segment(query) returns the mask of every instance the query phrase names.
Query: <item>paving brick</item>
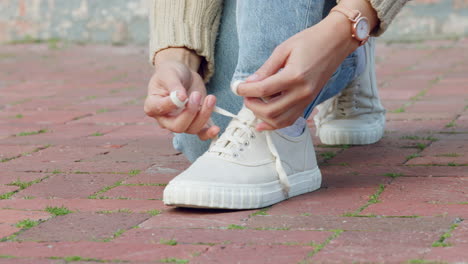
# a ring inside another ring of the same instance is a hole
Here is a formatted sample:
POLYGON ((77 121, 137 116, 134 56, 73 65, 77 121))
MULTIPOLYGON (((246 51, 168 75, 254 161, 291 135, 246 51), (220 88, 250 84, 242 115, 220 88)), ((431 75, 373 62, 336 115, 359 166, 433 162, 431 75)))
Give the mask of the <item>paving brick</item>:
POLYGON ((87 147, 65 146, 52 146, 48 148, 19 159, 14 160, 10 161, 10 165, 18 165, 24 163, 33 163, 37 162, 44 163, 50 163, 73 162, 78 162, 89 156, 93 156, 105 153, 106 151, 105 149, 93 147, 87 147))
POLYGON ((326 216, 314 216, 255 216, 250 218, 246 223, 246 227, 251 228, 266 228, 300 230, 334 230, 338 229, 343 230, 379 231, 388 232, 397 232, 412 231, 429 232, 444 233, 456 218, 442 217, 401 218, 377 217, 348 217, 326 216))
POLYGON ((114 240, 115 243, 123 242, 132 243, 161 243, 161 240, 175 240, 179 244, 222 244, 271 245, 279 244, 288 245, 298 245, 321 244, 334 233, 323 231, 295 231, 273 230, 237 230, 215 229, 132 229, 125 233, 120 237, 114 240))
POLYGON ((395 113, 389 112, 391 113, 386 114, 386 118, 389 120, 412 121, 411 122, 415 121, 424 120, 451 120, 455 118, 456 118, 457 114, 455 113, 433 112, 434 113, 420 112, 409 112, 405 110, 405 112, 399 113, 395 113))
POLYGON ((20 230, 21 229, 16 227, 12 224, 10 224, 0 223, 0 239, 4 237, 7 237, 11 235, 20 230))
MULTIPOLYGON (((44 133, 32 136, 15 137, 11 137, 3 140, 4 144, 18 145, 19 144, 25 145, 32 144, 41 144, 45 145, 49 144, 54 145, 77 145, 82 147, 84 145, 92 145, 87 143, 88 141, 86 137, 97 132, 105 134, 118 128, 113 126, 103 126, 84 124, 65 124, 63 125, 58 125, 43 127, 25 128, 18 130, 15 134, 26 131, 37 131, 41 129, 47 129, 47 133, 44 133)), ((128 139, 123 142, 116 142, 113 144, 128 142, 128 139)))
POLYGON ((386 131, 410 133, 415 133, 415 134, 435 132, 442 130, 448 122, 452 121, 448 119, 443 119, 441 120, 390 120, 386 122, 386 131))
POLYGON ((20 198, 28 196, 47 198, 86 198, 107 186, 109 186, 122 179, 128 176, 123 174, 96 174, 55 174, 46 179, 23 190, 14 195, 15 197, 20 198))
POLYGON ((0 145, 0 160, 7 160, 21 155, 25 153, 29 153, 41 146, 39 145, 11 145, 0 145))
MULTIPOLYGON (((81 111, 70 111, 56 110, 54 111, 23 111, 20 113, 24 116, 21 118, 10 119, 10 123, 18 123, 47 125, 52 124, 63 124, 67 122, 83 116, 89 115, 91 112, 81 111)), ((11 112, 5 111, 0 114, 0 118, 6 118, 10 116, 15 116, 18 112, 11 112)))
POLYGON ((354 188, 351 187, 347 188, 325 188, 309 193, 289 199, 273 206, 268 212, 268 214, 275 215, 300 215, 306 213, 306 214, 321 215, 333 215, 337 216, 346 213, 355 211, 369 201, 369 196, 376 192, 377 186, 372 188, 368 187, 354 188), (328 205, 333 204, 333 207, 328 205))
POLYGON ((210 228, 227 227, 232 224, 237 225, 244 225, 250 214, 256 212, 252 210, 248 211, 213 210, 175 208, 164 211, 162 215, 155 216, 142 223, 140 227, 149 229, 158 228, 210 228))
POLYGON ((373 204, 363 211, 365 213, 371 213, 381 215, 418 215, 427 216, 445 214, 457 216, 466 216, 468 212, 468 205, 459 203, 465 203, 468 199, 466 189, 467 183, 467 179, 462 177, 436 178, 404 177, 397 179, 388 186, 379 198, 382 203, 373 204))
POLYGON ((64 162, 47 162, 35 161, 27 163, 25 166, 18 166, 21 164, 14 164, 10 162, 0 163, 0 169, 4 170, 13 171, 34 172, 51 173, 55 171, 59 171, 65 173, 75 173, 79 172, 94 173, 128 173, 137 170, 143 171, 149 168, 150 164, 140 163, 116 162, 109 161, 95 162, 76 162, 72 161, 64 162))
POLYGON ((20 210, 43 210, 47 207, 59 207, 63 206, 73 211, 88 212, 107 211, 130 210, 134 212, 144 212, 150 210, 160 210, 169 209, 160 200, 120 200, 86 199, 50 199, 36 198, 32 200, 16 199, 0 200, 0 208, 12 208, 20 210))
POLYGON ((331 163, 335 164, 346 163, 352 166, 359 165, 373 166, 378 165, 397 165, 402 164, 406 161, 406 157, 416 152, 416 151, 412 149, 381 147, 378 148, 373 146, 355 146, 345 150, 329 161, 331 163))
POLYGON ((174 246, 145 244, 115 243, 85 242, 61 242, 57 243, 49 242, 45 243, 29 242, 12 242, 0 244, 0 255, 11 255, 21 257, 32 257, 36 258, 55 257, 80 256, 84 258, 93 258, 105 260, 149 261, 153 261, 168 258, 174 258, 191 260, 193 254, 198 254, 207 250, 208 246, 198 245, 182 245, 174 246))
POLYGON ((455 126, 451 127, 444 127, 446 128, 442 129, 442 132, 449 133, 462 133, 466 134, 467 131, 468 133, 468 111, 465 110, 455 121, 455 126))
MULTIPOLYGON (((399 175, 402 177, 468 177, 468 172, 464 166, 387 166, 384 165, 380 166, 322 166, 321 169, 323 176, 324 186, 330 182, 330 184, 336 184, 331 187, 346 187, 346 184, 362 184, 358 186, 366 187, 370 184, 387 182, 384 179, 389 177, 379 178, 383 175, 390 173, 394 173, 399 175)), ((354 187, 353 185, 348 187, 354 187)))
POLYGON ((454 245, 460 246, 464 246, 462 245, 468 246, 468 221, 465 220, 460 223, 458 223, 458 227, 454 230, 452 232, 452 236, 446 239, 444 242, 454 245))
MULTIPOLYGON (((64 264, 64 261, 62 260, 40 259, 36 259, 38 258, 32 259, 26 259, 14 258, 10 259, 6 258, 8 259, 0 259, 0 264, 64 264)), ((91 262, 89 262, 89 264, 94 264, 91 262)))
POLYGON ((101 194, 103 196, 111 198, 119 199, 123 198, 134 199, 162 199, 163 191, 165 186, 119 186, 101 194))
POLYGON ((20 221, 23 220, 27 219, 36 220, 46 220, 50 218, 50 214, 46 212, 38 211, 28 211, 10 210, 6 209, 8 210, 0 210, 0 223, 5 224, 15 224, 20 221))
POLYGON ((116 125, 137 124, 150 124, 154 123, 154 120, 146 116, 143 111, 132 112, 130 111, 117 111, 115 112, 108 112, 94 115, 74 121, 73 120, 72 124, 86 123, 104 125, 116 125))
POLYGON ((441 247, 431 248, 429 252, 428 253, 424 255, 424 259, 426 259, 432 261, 439 261, 451 263, 466 263, 468 259, 468 252, 466 249, 466 243, 465 245, 448 247, 441 247))
POLYGON ((152 173, 144 172, 123 181, 123 184, 166 184, 171 180, 178 174, 176 173, 170 173, 166 174, 160 173, 152 173))
POLYGON ((9 193, 15 191, 19 189, 20 188, 16 186, 0 185, 0 194, 4 194, 9 193))
POLYGON ((149 215, 145 214, 121 213, 98 214, 94 213, 74 213, 62 216, 58 216, 33 228, 27 230, 18 235, 15 239, 21 241, 38 241, 47 242, 70 241, 100 240, 112 237, 114 233, 120 230, 127 230, 139 224, 149 218, 149 215))
POLYGON ((104 155, 95 156, 85 159, 85 161, 94 161, 111 160, 117 162, 139 162, 151 164, 155 164, 155 157, 158 157, 159 162, 162 155, 171 159, 185 161, 185 159, 183 156, 177 155, 177 151, 173 150, 171 141, 167 138, 152 138, 154 139, 149 139, 143 145, 140 141, 130 142, 121 148, 110 150, 108 154, 104 155))
POLYGON ((426 148, 420 153, 421 157, 419 157, 412 159, 405 164, 409 165, 423 165, 428 164, 430 165, 435 164, 446 165, 451 163, 458 164, 468 164, 468 156, 464 154, 468 152, 468 138, 463 135, 449 135, 441 137, 440 136, 440 140, 436 142, 433 142, 430 146, 426 148))
POLYGON ((389 170, 387 166, 378 167, 374 166, 363 169, 362 167, 342 166, 321 166, 322 180, 322 187, 331 188, 363 188, 370 187, 374 188, 380 184, 385 184, 390 182, 391 178, 383 175, 386 173, 393 172, 389 170))
POLYGON ((264 263, 297 263, 303 260, 313 249, 312 247, 298 246, 293 247, 289 246, 253 246, 231 245, 219 246, 213 247, 199 257, 190 262, 193 263, 244 263, 252 264, 259 263, 260 259, 264 263))
POLYGON ((413 232, 409 231, 405 232, 343 232, 339 237, 333 240, 322 250, 311 258, 311 263, 404 263, 411 259, 421 259, 428 250, 429 252, 432 243, 441 235, 434 232, 413 232), (392 243, 387 243, 387 241, 392 241, 392 243))
POLYGON ((27 172, 7 171, 3 171, 1 172, 0 173, 0 184, 9 184, 17 181, 26 182, 30 182, 44 178, 48 176, 48 174, 39 173, 27 172))

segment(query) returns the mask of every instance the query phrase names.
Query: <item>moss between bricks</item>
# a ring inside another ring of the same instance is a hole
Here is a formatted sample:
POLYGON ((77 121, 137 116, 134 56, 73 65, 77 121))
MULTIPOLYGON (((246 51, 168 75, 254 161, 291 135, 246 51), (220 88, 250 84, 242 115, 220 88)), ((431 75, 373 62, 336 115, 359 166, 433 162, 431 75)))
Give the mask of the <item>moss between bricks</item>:
POLYGON ((159 260, 159 262, 164 263, 173 263, 182 264, 189 263, 189 260, 184 259, 170 258, 167 258, 159 260))
POLYGON ((16 193, 34 184, 39 183, 46 179, 50 177, 51 176, 45 176, 45 177, 29 182, 22 182, 19 180, 16 181, 6 185, 14 186, 18 186, 19 188, 20 189, 10 192, 0 195, 0 200, 4 200, 9 199, 16 193))
POLYGON ((29 219, 24 219, 26 220, 22 220, 15 224, 16 227, 21 228, 21 230, 9 236, 1 238, 0 241, 1 242, 11 241, 17 237, 17 235, 24 231, 36 226, 45 221, 36 221, 29 219))
POLYGON ((413 260, 408 260, 407 263, 410 264, 447 264, 447 262, 437 261, 426 260, 420 259, 411 259, 413 260))
POLYGON ((344 231, 345 230, 329 230, 333 232, 333 234, 326 239, 323 243, 319 244, 314 244, 314 250, 307 255, 307 258, 299 262, 298 264, 303 264, 310 263, 308 260, 319 252, 327 245, 333 240, 339 237, 344 231))
POLYGON ((87 258, 79 256, 72 256, 60 257, 56 257, 52 256, 54 257, 49 257, 46 259, 57 260, 63 260, 67 262, 79 262, 77 261, 86 262, 97 262, 101 263, 108 262, 124 262, 122 261, 116 260, 108 261, 100 259, 91 258, 87 258))
POLYGON ((159 242, 161 244, 173 246, 175 246, 179 243, 175 240, 171 239, 168 240, 164 239, 161 238, 159 242))
POLYGON ((41 130, 26 132, 21 132, 15 135, 16 136, 26 136, 35 135, 42 134, 48 132, 48 130, 44 129, 39 129, 41 130))
POLYGON ((102 242, 109 242, 114 239, 119 237, 127 230, 123 229, 118 229, 111 237, 103 239, 102 242))
POLYGON ((406 135, 408 136, 404 136, 400 137, 400 139, 407 140, 424 140, 433 141, 437 141, 440 139, 431 136, 423 137, 411 135, 406 135))
POLYGON ((108 191, 121 185, 123 181, 121 180, 122 181, 118 181, 113 184, 109 186, 107 186, 96 192, 96 193, 87 197, 90 199, 97 199, 99 195, 104 193, 108 191))
POLYGON ((30 219, 24 219, 26 220, 22 220, 15 224, 16 227, 26 230, 38 225, 39 223, 39 221, 35 221, 30 219))
POLYGON ((1 159, 0 162, 7 162, 21 157, 35 153, 48 148, 52 146, 53 145, 48 144, 48 145, 43 146, 35 149, 30 152, 28 152, 18 155, 11 157, 1 159))
POLYGON ((270 207, 265 207, 267 208, 263 208, 251 214, 250 216, 264 215, 268 215, 267 211, 272 208, 270 207))
POLYGON ((372 204, 378 203, 380 202, 379 198, 385 189, 385 185, 381 184, 380 184, 376 192, 370 196, 368 202, 364 205, 359 208, 354 212, 351 212, 343 214, 342 216, 349 217, 376 217, 376 215, 362 215, 360 214, 361 212, 372 204))
POLYGON ((126 208, 121 208, 123 209, 113 210, 107 210, 97 211, 96 213, 101 214, 105 214, 122 213, 126 213, 130 214, 134 212, 132 211, 131 210, 126 208))
POLYGON ((384 176, 389 177, 394 179, 400 177, 405 175, 402 173, 385 173, 384 176))
POLYGON ((232 224, 230 225, 226 228, 231 230, 235 229, 242 230, 242 229, 246 229, 246 227, 238 225, 232 224))
POLYGON ((45 212, 46 211, 53 215, 53 216, 57 216, 66 215, 70 213, 72 213, 72 211, 67 208, 63 206, 59 207, 52 207, 48 206, 45 208, 45 212))
MULTIPOLYGON (((459 224, 455 223, 451 225, 448 231, 441 235, 441 237, 436 241, 432 244, 432 247, 447 247, 451 246, 451 244, 445 242, 446 239, 451 237, 452 236, 452 232, 459 226, 457 225, 459 224)), ((461 222, 461 220, 458 221, 461 222)))

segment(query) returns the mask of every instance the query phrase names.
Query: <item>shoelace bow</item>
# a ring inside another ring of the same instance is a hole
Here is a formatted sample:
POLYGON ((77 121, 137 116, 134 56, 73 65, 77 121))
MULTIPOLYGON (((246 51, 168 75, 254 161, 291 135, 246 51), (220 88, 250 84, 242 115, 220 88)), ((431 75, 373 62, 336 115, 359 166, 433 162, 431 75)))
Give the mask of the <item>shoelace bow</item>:
MULTIPOLYGON (((215 107, 214 112, 230 117, 237 120, 234 127, 229 127, 221 137, 213 140, 209 150, 208 151, 228 155, 237 158, 240 154, 238 153, 242 151, 250 144, 248 140, 256 138, 253 125, 256 121, 249 122, 242 120, 239 116, 234 114, 219 107, 215 107)), ((271 137, 271 131, 264 131, 267 140, 267 144, 270 151, 275 160, 275 167, 278 174, 279 180, 285 194, 288 195, 290 188, 288 177, 282 165, 282 161, 271 137)))

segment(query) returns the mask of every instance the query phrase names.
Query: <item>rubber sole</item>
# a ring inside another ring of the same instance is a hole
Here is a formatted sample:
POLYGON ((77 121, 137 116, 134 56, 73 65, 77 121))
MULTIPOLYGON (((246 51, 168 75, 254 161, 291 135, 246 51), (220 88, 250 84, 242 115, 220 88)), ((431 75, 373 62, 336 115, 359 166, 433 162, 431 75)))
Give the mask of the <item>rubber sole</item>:
POLYGON ((263 208, 295 196, 314 191, 320 188, 321 184, 321 174, 319 168, 317 168, 288 176, 289 181, 291 186, 289 196, 285 195, 282 189, 279 181, 277 181, 261 184, 232 184, 212 183, 189 181, 176 181, 172 182, 165 188, 163 198, 165 204, 171 206, 197 208, 236 209, 248 209, 263 208))
POLYGON ((364 145, 376 143, 378 141, 383 137, 385 128, 385 119, 382 123, 382 121, 369 126, 352 129, 344 129, 337 125, 332 126, 327 124, 322 125, 319 132, 319 137, 322 143, 328 145, 341 145, 345 144, 352 145, 364 145))

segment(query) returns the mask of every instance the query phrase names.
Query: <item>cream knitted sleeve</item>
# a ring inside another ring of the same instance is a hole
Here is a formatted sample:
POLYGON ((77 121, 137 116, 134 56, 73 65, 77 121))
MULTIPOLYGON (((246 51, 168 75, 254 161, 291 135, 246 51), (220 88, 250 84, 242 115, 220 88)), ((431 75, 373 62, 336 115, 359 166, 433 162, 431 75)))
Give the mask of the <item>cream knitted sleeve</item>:
MULTIPOLYGON (((378 36, 385 32, 388 27, 394 18, 399 12, 402 8, 409 0, 368 0, 377 13, 380 23, 377 28, 373 31, 372 35, 378 36)), ((338 3, 341 0, 337 0, 338 3)))
POLYGON ((185 47, 194 51, 205 60, 202 63, 200 71, 207 82, 214 72, 214 48, 222 10, 222 0, 151 0, 149 16, 150 30, 149 61, 154 65, 154 57, 157 51, 171 47, 185 47))

